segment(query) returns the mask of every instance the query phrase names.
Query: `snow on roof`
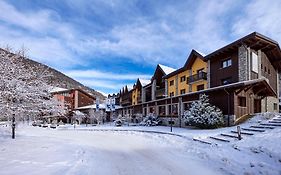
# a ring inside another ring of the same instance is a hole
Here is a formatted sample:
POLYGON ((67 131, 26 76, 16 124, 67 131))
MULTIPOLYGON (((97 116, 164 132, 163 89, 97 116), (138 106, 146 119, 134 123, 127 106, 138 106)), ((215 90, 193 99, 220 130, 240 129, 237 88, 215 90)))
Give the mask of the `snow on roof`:
POLYGON ((128 92, 129 91, 133 89, 133 85, 127 85, 128 92))
POLYGON ((151 83, 151 80, 141 79, 139 79, 140 82, 142 86, 146 86, 147 84, 151 83))
POLYGON ((207 55, 197 50, 195 51, 197 52, 204 57, 207 55))
POLYGON ((166 75, 171 73, 176 70, 176 69, 163 65, 159 64, 159 65, 166 75))
POLYGON ((59 92, 68 90, 68 89, 57 87, 55 87, 48 92, 52 93, 59 92))
MULTIPOLYGON (((83 107, 76 108, 77 110, 88 109, 96 109, 96 104, 92 104, 94 105, 83 106, 83 107)), ((105 103, 103 103, 99 105, 99 109, 106 109, 108 111, 110 110, 107 108, 105 103)), ((121 106, 117 105, 115 105, 115 109, 118 109, 123 108, 121 106)))
MULTIPOLYGON (((80 110, 78 109, 96 109, 96 104, 91 105, 85 106, 84 106, 76 108, 76 109, 80 110)), ((99 109, 105 109, 106 107, 106 105, 102 103, 103 104, 99 104, 99 109)))

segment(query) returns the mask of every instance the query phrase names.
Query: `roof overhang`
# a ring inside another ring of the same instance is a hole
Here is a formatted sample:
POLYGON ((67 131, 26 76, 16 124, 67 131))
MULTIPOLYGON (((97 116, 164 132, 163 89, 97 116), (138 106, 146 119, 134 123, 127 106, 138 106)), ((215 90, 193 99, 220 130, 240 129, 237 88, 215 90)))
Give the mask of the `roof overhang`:
POLYGON ((176 75, 182 72, 191 68, 193 64, 197 57, 198 58, 199 58, 203 60, 203 61, 207 61, 200 53, 193 49, 190 53, 183 67, 169 74, 164 76, 165 77, 162 77, 166 79, 176 75))
POLYGON ((268 57, 272 63, 274 67, 278 69, 279 70, 281 70, 281 51, 278 42, 275 41, 263 35, 256 32, 254 32, 225 46, 211 53, 204 58, 208 59, 212 59, 213 58, 221 55, 230 53, 234 51, 237 51, 239 47, 243 45, 252 49, 256 50, 260 50, 264 52, 268 57))

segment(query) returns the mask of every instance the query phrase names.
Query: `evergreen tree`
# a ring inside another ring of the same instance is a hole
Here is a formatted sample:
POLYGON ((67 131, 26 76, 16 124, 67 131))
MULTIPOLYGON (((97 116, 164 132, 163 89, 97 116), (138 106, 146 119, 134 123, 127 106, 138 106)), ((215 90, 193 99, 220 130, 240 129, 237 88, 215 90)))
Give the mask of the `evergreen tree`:
POLYGON ((222 126, 224 122, 223 117, 223 115, 220 109, 210 104, 209 101, 208 96, 204 94, 200 95, 200 96, 198 101, 194 101, 191 106, 191 108, 184 113, 184 118, 186 123, 200 128, 216 128, 222 126))

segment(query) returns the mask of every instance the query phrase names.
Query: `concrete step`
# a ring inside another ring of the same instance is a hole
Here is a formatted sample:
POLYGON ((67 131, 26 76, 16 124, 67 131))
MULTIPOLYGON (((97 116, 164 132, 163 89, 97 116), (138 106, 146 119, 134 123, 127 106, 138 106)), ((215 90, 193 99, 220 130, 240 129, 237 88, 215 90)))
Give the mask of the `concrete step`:
POLYGON ((242 130, 250 131, 255 132, 265 132, 265 130, 256 129, 246 128, 242 128, 242 130))
POLYGON ((281 124, 267 123, 262 123, 259 125, 266 126, 281 126, 281 124))
POLYGON ((212 136, 209 137, 209 138, 220 141, 225 142, 230 142, 230 141, 223 138, 216 137, 212 136))
POLYGON ((274 123, 281 124, 281 121, 267 121, 270 123, 274 123))
MULTIPOLYGON (((254 135, 254 133, 246 132, 241 132, 242 136, 243 134, 246 135, 254 135)), ((237 134, 239 132, 235 131, 231 131, 232 133, 236 133, 237 134)))
POLYGON ((206 144, 212 145, 214 143, 201 139, 197 138, 193 138, 194 141, 196 141, 206 144))
POLYGON ((238 140, 238 135, 225 134, 223 133, 220 135, 223 136, 233 138, 237 138, 238 140))
POLYGON ((252 128, 266 129, 274 129, 276 127, 266 126, 249 126, 252 128))

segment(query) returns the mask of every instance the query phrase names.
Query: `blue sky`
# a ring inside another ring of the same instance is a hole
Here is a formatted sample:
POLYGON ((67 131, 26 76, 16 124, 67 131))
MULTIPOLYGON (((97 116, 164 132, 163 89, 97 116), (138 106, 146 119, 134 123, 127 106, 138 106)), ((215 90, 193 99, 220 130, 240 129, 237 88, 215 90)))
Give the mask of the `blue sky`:
POLYGON ((281 0, 268 1, 260 0, 249 1, 239 0, 229 0, 225 1, 213 0, 200 0, 196 1, 180 0, 146 0, 62 0, 58 1, 50 0, 1 0, 0 5, 0 44, 2 48, 8 45, 15 49, 26 48, 29 56, 33 59, 53 67, 86 85, 106 93, 118 92, 120 88, 126 84, 133 84, 138 77, 147 79, 151 77, 157 64, 160 63, 175 68, 180 68, 193 48, 201 52, 207 54, 244 35, 257 31, 268 36, 277 41, 281 42, 281 0))

